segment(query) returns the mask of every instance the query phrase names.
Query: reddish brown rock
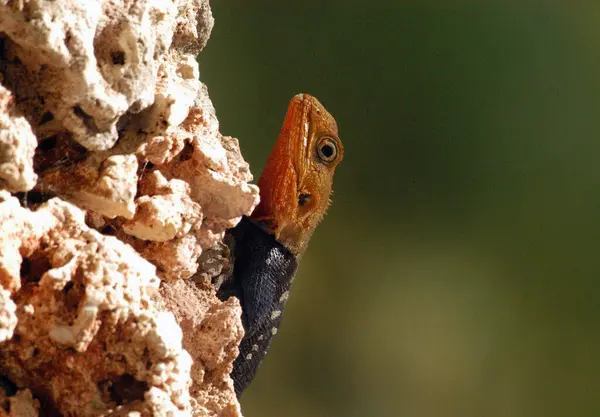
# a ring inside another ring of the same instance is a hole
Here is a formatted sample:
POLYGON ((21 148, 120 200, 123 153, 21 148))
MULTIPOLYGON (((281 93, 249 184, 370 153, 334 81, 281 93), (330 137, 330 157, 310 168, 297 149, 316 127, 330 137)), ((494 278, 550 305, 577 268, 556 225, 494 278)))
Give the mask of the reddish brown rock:
POLYGON ((229 374, 243 333, 238 300, 218 301, 209 278, 228 263, 219 250, 226 229, 233 226, 258 203, 258 191, 235 138, 222 136, 206 87, 201 84, 195 55, 204 47, 214 23, 207 0, 118 0, 0 1, 0 373, 14 389, 4 390, 0 381, 0 416, 53 415, 80 416, 241 416, 229 374))

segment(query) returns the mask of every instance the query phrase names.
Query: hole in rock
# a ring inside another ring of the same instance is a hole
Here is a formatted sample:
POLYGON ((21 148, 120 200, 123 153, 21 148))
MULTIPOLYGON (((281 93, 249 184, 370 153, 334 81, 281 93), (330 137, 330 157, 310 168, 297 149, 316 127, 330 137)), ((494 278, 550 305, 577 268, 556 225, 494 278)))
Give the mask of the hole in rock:
POLYGON ((112 225, 106 225, 99 229, 99 232, 105 235, 112 236, 116 234, 116 231, 112 225))
POLYGON ((42 115, 42 116, 38 124, 40 126, 44 124, 53 120, 54 118, 53 113, 48 111, 42 115))
POLYGON ((40 151, 44 151, 45 152, 49 151, 55 148, 57 144, 57 135, 52 135, 38 143, 37 149, 40 151))
POLYGON ((103 380, 98 383, 98 387, 103 397, 108 397, 119 406, 131 402, 144 399, 144 393, 150 388, 146 382, 136 380, 133 376, 127 374, 108 379, 103 380))
MULTIPOLYGON (((64 295, 64 300, 65 306, 69 312, 77 312, 80 302, 84 296, 85 290, 83 285, 79 282, 70 281, 63 286, 62 292, 64 295)), ((79 271, 75 273, 79 276, 79 271)))
POLYGON ((42 255, 43 254, 35 253, 31 256, 23 259, 20 270, 21 280, 22 285, 30 283, 35 283, 39 281, 44 273, 50 269, 51 265, 47 257, 42 255))
POLYGON ((112 63, 115 65, 124 65, 125 63, 125 53, 122 51, 113 51, 109 54, 111 55, 112 63))
POLYGON ((192 158, 194 150, 193 146, 190 143, 186 142, 186 143, 183 150, 181 151, 179 155, 179 159, 181 162, 186 161, 192 158))
POLYGON ((6 396, 12 396, 16 394, 18 390, 18 389, 17 385, 13 383, 9 378, 4 375, 3 376, 0 372, 0 388, 4 391, 6 396))
POLYGON ((76 116, 80 118, 85 126, 89 129, 93 131, 98 131, 94 118, 88 114, 83 110, 81 106, 77 105, 73 107, 73 111, 76 116))
POLYGON ((64 294, 68 294, 73 287, 74 285, 73 281, 68 281, 70 282, 66 283, 62 290, 64 294))
POLYGON ((43 192, 35 190, 30 190, 32 191, 15 193, 14 195, 20 202, 22 207, 29 207, 33 205, 38 205, 43 203, 56 196, 52 193, 43 192))

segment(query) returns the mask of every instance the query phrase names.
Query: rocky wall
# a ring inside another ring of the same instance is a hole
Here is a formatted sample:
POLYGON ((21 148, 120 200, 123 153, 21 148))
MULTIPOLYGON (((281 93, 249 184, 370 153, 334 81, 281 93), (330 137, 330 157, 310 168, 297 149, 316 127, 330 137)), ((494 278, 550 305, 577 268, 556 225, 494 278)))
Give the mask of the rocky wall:
POLYGON ((95 416, 241 416, 229 374, 243 333, 238 300, 218 301, 209 277, 218 274, 226 261, 217 256, 225 230, 233 226, 258 203, 258 192, 235 138, 220 135, 217 118, 206 88, 200 81, 196 57, 208 40, 213 23, 208 0, 175 1, 153 0, 0 0, 0 415, 95 416))

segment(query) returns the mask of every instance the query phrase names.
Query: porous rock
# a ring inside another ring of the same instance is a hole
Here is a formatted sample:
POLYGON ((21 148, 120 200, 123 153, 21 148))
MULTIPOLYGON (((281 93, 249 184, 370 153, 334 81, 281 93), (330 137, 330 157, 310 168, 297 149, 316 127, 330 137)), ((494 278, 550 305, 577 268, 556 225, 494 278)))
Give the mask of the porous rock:
POLYGON ((233 382, 228 376, 231 371, 233 362, 237 355, 237 347, 245 334, 240 319, 241 307, 237 299, 233 297, 223 303, 216 299, 214 289, 209 280, 202 280, 199 286, 191 280, 181 280, 174 282, 161 285, 159 303, 174 314, 183 331, 183 344, 193 359, 192 372, 192 383, 190 390, 194 403, 195 416, 211 415, 212 410, 218 410, 217 416, 232 417, 239 416, 241 412, 233 387, 233 382))
POLYGON ((33 169, 33 161, 34 151, 37 144, 36 138, 32 131, 31 127, 25 118, 19 115, 14 106, 14 97, 9 90, 0 85, 0 187, 13 192, 26 191, 34 187, 37 177, 33 169))
POLYGON ((174 407, 182 412, 190 411, 188 384, 192 359, 182 347, 182 335, 172 313, 156 309, 150 299, 150 294, 157 291, 159 283, 154 266, 139 256, 132 248, 113 237, 103 235, 85 225, 83 211, 75 206, 56 198, 41 205, 34 211, 21 207, 17 199, 4 193, 0 206, 0 237, 4 238, 0 245, 13 250, 0 252, 0 264, 5 288, 11 288, 17 307, 13 312, 17 324, 10 339, 0 344, 0 371, 18 386, 30 388, 40 399, 46 409, 66 415, 84 415, 107 414, 126 402, 139 402, 141 408, 155 406, 146 399, 151 388, 166 393, 162 398, 166 407, 174 407))
POLYGON ((4 389, 0 389, 0 417, 35 417, 39 416, 39 411, 40 405, 39 401, 33 398, 31 391, 27 389, 17 391, 11 395, 8 395, 4 389))
POLYGON ((207 89, 199 80, 199 67, 194 56, 205 46, 214 22, 207 0, 59 0, 0 0, 0 375, 5 375, 15 389, 0 396, 0 415, 133 416, 241 416, 229 374, 243 333, 238 300, 219 301, 209 279, 228 262, 218 255, 226 229, 234 226, 258 204, 258 192, 236 139, 222 135, 207 89))

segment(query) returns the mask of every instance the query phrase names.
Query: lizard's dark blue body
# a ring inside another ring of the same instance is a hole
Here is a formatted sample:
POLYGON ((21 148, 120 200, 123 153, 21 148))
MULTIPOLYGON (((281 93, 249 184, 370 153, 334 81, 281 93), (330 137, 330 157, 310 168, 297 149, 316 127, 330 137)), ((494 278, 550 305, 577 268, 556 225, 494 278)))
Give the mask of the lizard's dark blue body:
POLYGON ((292 280, 297 268, 297 261, 294 255, 271 235, 247 217, 243 217, 239 224, 228 231, 234 240, 232 251, 234 263, 233 274, 219 289, 218 295, 223 301, 233 295, 239 299, 243 310, 242 319, 245 331, 245 335, 239 347, 239 354, 235 361, 231 375, 238 398, 254 377, 260 363, 263 359, 280 324, 284 307, 292 280))

